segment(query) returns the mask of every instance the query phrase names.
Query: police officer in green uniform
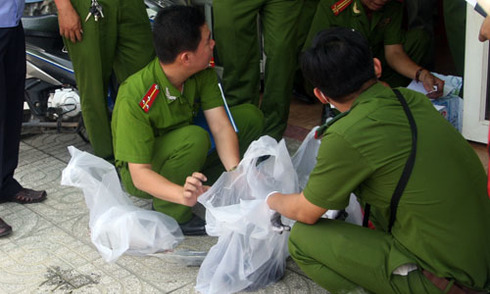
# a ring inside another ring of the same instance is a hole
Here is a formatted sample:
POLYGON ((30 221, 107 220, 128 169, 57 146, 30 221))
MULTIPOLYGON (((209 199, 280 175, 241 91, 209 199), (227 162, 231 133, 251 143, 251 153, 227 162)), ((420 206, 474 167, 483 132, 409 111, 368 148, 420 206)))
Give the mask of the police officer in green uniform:
POLYGON ((406 86, 413 79, 423 82, 425 89, 431 93, 429 97, 436 98, 441 96, 444 82, 419 65, 426 53, 429 40, 427 34, 422 30, 410 30, 404 35, 401 30, 403 6, 399 1, 391 0, 321 0, 311 26, 305 45, 305 49, 309 47, 316 33, 326 28, 333 27, 345 27, 357 30, 368 40, 374 56, 381 60, 384 70, 381 79, 393 87, 398 86, 406 86), (434 86, 438 87, 434 93, 434 86))
POLYGON ((243 104, 229 109, 238 129, 238 137, 227 116, 214 69, 208 67, 213 51, 214 44, 202 13, 196 7, 174 6, 160 11, 154 21, 153 35, 157 57, 140 71, 128 78, 120 87, 114 110, 112 122, 115 157, 124 186, 130 194, 141 197, 152 198, 154 209, 175 218, 186 235, 196 235, 205 234, 204 221, 192 214, 191 209, 197 202, 197 197, 207 190, 206 182, 212 184, 211 179, 217 177, 207 172, 211 169, 219 165, 220 172, 234 169, 239 163, 241 154, 245 152, 249 144, 260 136, 263 128, 263 116, 258 108, 250 104, 243 104), (211 143, 209 133, 203 128, 193 123, 198 110, 202 109, 217 149, 209 154, 211 143))
POLYGON ((460 76, 464 75, 465 42, 466 22, 466 0, 446 0, 442 1, 430 0, 411 0, 404 2, 407 9, 408 27, 423 27, 433 39, 434 35, 434 19, 434 10, 437 9, 437 2, 442 2, 445 30, 448 43, 455 66, 456 74, 460 76))
POLYGON ((92 0, 55 0, 57 7, 60 30, 74 67, 77 86, 81 96, 81 108, 85 126, 95 155, 106 159, 113 160, 113 153, 110 123, 110 115, 107 105, 108 86, 113 70, 119 83, 121 82, 147 64, 154 56, 150 24, 143 0, 119 0, 115 1, 97 0, 102 10, 101 15, 88 14, 92 4, 92 0))
POLYGON ((323 103, 332 103, 342 114, 326 127, 318 153, 317 162, 303 191, 298 194, 284 194, 273 192, 266 198, 270 208, 289 218, 296 220, 289 239, 289 250, 293 258, 307 275, 331 293, 363 293, 360 287, 371 293, 473 293, 490 290, 490 201, 486 193, 486 176, 480 161, 467 142, 435 109, 424 95, 402 88, 397 89, 405 99, 398 100, 393 90, 378 82, 382 69, 380 61, 371 55, 367 41, 358 33, 346 28, 333 28, 318 35, 312 46, 302 57, 302 71, 315 87, 315 96, 323 103), (374 230, 340 221, 320 218, 329 209, 345 209, 352 191, 363 202, 371 204, 371 220, 375 226, 374 230), (390 227, 391 200, 412 151, 415 156, 412 170, 395 209, 394 223, 390 227), (415 127, 412 131, 408 112, 412 115, 415 127), (407 115, 401 102, 406 101, 407 115))
POLYGON ((283 133, 286 129, 293 86, 293 78, 297 63, 297 45, 296 25, 303 1, 295 0, 213 0, 214 30, 219 61, 223 68, 223 85, 225 93, 230 105, 238 105, 244 103, 251 103, 260 107, 265 116, 265 128, 264 133, 273 137, 278 140, 282 138, 283 133), (263 38, 265 58, 264 83, 263 97, 260 103, 260 60, 259 39, 257 23, 257 16, 259 16, 263 38))

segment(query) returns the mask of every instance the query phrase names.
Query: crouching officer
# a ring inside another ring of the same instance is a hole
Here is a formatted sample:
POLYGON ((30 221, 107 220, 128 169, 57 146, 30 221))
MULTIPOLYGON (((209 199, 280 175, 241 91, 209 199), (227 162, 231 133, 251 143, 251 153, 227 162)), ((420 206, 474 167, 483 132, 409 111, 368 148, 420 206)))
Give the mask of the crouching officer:
POLYGON ((263 116, 259 109, 249 104, 238 105, 229 109, 238 129, 238 136, 228 118, 221 95, 216 74, 213 69, 208 67, 213 51, 214 44, 202 13, 194 7, 174 6, 161 10, 154 20, 153 36, 157 57, 144 68, 127 79, 120 87, 115 106, 112 121, 114 147, 116 163, 124 186, 128 193, 136 196, 153 199, 153 206, 155 210, 175 218, 186 235, 205 235, 204 221, 191 213, 191 207, 197 203, 197 197, 206 191, 208 187, 204 184, 224 170, 230 170, 238 165, 241 155, 252 141, 259 137, 263 128, 263 116), (217 149, 208 155, 211 144, 210 134, 203 128, 192 123, 199 109, 202 109, 217 149))
POLYGON ((367 41, 358 33, 348 28, 335 28, 320 33, 302 57, 301 67, 306 78, 313 84, 315 96, 323 103, 330 103, 342 112, 324 131, 315 166, 302 193, 294 194, 271 193, 267 201, 270 208, 291 219, 297 220, 289 238, 289 250, 292 257, 309 277, 332 293, 364 293, 359 287, 371 293, 475 293, 490 290, 490 201, 486 194, 486 176, 480 160, 467 142, 434 108, 430 101, 422 94, 403 88, 392 89, 377 82, 382 70, 380 61, 371 55, 367 41), (353 191, 361 202, 370 204, 371 219, 377 230, 370 229, 340 221, 320 218, 328 209, 341 210, 347 206, 353 191))
POLYGON ((422 66, 425 62, 430 39, 428 34, 421 29, 413 29, 404 33, 402 30, 403 4, 394 0, 320 0, 308 34, 304 49, 309 48, 314 37, 321 30, 333 27, 345 27, 357 30, 368 40, 373 55, 381 61, 384 68, 381 79, 393 87, 407 86, 412 79, 422 82, 425 88, 429 93, 429 98, 437 98, 443 95, 444 82, 432 74, 422 66))

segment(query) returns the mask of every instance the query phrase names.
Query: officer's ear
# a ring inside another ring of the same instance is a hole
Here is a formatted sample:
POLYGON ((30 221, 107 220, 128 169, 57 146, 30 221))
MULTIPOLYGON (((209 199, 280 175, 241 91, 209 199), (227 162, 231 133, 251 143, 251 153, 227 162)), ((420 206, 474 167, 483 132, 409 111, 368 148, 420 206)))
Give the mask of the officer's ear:
POLYGON ((330 103, 330 101, 328 97, 324 95, 322 91, 318 88, 316 86, 313 90, 314 94, 321 103, 324 104, 330 103))
POLYGON ((374 68, 375 74, 378 79, 381 77, 382 72, 382 68, 381 61, 377 58, 373 58, 374 68))
POLYGON ((181 65, 188 65, 190 62, 190 51, 184 51, 178 54, 177 59, 181 65))

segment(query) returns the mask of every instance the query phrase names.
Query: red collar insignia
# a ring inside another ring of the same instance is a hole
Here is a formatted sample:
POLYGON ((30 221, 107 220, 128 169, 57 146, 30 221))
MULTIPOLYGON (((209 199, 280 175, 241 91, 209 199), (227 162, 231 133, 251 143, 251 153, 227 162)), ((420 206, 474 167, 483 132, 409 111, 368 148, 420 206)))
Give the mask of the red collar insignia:
POLYGON ((353 0, 341 0, 335 3, 331 6, 332 11, 336 16, 338 15, 344 10, 351 4, 353 0))
POLYGON ((153 84, 144 96, 142 100, 139 103, 140 107, 146 112, 144 113, 148 113, 152 105, 160 90, 159 91, 159 87, 157 84, 153 84))

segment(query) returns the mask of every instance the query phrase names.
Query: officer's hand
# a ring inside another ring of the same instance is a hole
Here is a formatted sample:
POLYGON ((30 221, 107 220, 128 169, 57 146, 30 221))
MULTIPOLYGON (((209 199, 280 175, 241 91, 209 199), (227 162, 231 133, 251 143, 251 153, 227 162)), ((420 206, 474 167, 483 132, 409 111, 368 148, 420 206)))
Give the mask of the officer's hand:
POLYGON ((207 178, 203 174, 195 171, 192 175, 187 177, 184 185, 183 200, 183 205, 190 206, 194 206, 197 202, 197 197, 206 192, 209 188, 209 186, 203 185, 203 182, 207 181, 207 178))
POLYGON ((490 37, 490 16, 487 16, 481 26, 479 34, 479 41, 483 42, 489 39, 490 37))
POLYGON ((438 78, 429 72, 428 70, 424 69, 421 73, 419 79, 419 80, 423 83, 424 87, 428 93, 427 96, 432 99, 436 99, 442 96, 444 87, 444 81, 438 78))
POLYGON ((58 18, 60 34, 62 36, 74 43, 82 41, 82 34, 83 34, 80 17, 73 7, 69 1, 65 2, 64 1, 63 5, 58 7, 58 18))
POLYGON ((268 203, 268 198, 272 195, 279 192, 275 191, 272 191, 274 192, 269 193, 265 199, 265 202, 270 211, 268 211, 270 218, 270 222, 272 226, 272 230, 281 234, 285 231, 290 231, 291 227, 288 225, 284 225, 282 222, 281 216, 278 212, 271 209, 268 203))
POLYGON ((285 231, 290 231, 291 229, 292 228, 288 225, 284 225, 282 222, 281 216, 278 212, 271 210, 273 212, 270 218, 270 221, 272 226, 272 230, 281 234, 285 231))

